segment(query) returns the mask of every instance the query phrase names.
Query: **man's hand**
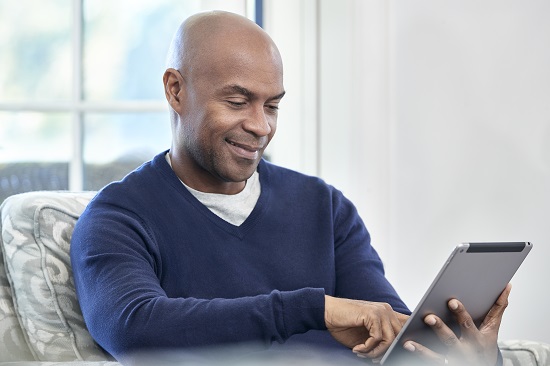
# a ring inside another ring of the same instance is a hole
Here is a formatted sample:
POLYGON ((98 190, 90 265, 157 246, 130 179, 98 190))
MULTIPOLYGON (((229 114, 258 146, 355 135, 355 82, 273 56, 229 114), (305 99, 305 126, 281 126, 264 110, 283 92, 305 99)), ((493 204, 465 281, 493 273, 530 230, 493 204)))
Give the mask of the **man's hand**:
POLYGON ((344 345, 352 349, 359 356, 363 357, 376 358, 382 356, 394 339, 409 316, 395 312, 389 304, 356 300, 342 299, 325 295, 325 319, 326 327, 334 338, 344 345))
POLYGON ((508 304, 508 299, 512 286, 508 284, 491 309, 478 329, 462 303, 455 299, 450 300, 448 304, 449 309, 454 313, 461 330, 461 336, 457 337, 451 329, 438 317, 432 314, 426 316, 424 320, 434 331, 441 340, 448 348, 448 355, 440 355, 417 343, 410 341, 404 344, 405 349, 417 353, 426 360, 435 365, 487 365, 494 366, 497 362, 498 353, 497 338, 503 314, 508 304))

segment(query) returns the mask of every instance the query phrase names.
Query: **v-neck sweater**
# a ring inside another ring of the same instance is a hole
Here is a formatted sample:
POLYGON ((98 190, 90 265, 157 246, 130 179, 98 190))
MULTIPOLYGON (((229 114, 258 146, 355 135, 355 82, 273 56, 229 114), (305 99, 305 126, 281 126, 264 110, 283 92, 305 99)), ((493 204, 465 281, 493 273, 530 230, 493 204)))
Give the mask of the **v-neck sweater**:
MULTIPOLYGON (((183 185, 203 204, 218 216, 232 224, 238 226, 244 222, 255 206, 261 191, 261 186, 259 181, 258 172, 254 171, 253 175, 246 181, 244 189, 240 192, 231 195, 225 194, 207 193, 196 190, 190 187, 180 180, 183 185)), ((167 162, 173 170, 169 153, 168 152, 165 156, 167 162)))
POLYGON ((181 183, 166 161, 163 152, 128 175, 122 181, 109 184, 91 201, 78 221, 72 237, 71 258, 79 301, 88 329, 98 344, 118 359, 138 350, 148 349, 180 348, 248 342, 283 343, 293 337, 307 343, 322 345, 336 342, 329 336, 324 323, 324 294, 389 303, 397 312, 410 313, 385 277, 381 260, 370 243, 370 236, 352 203, 339 191, 322 180, 261 161, 258 168, 262 190, 256 205, 246 220, 239 226, 232 225, 216 215, 196 199, 181 183))

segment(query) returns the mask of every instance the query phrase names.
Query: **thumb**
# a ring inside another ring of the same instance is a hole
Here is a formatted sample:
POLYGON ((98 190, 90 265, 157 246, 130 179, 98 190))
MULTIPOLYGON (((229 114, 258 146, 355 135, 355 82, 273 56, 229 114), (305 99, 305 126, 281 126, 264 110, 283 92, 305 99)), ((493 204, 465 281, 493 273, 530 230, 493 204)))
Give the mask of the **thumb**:
POLYGON ((481 325, 479 330, 499 330, 501 323, 503 314, 508 305, 508 301, 509 295, 511 291, 511 284, 509 283, 505 288, 489 311, 481 325))

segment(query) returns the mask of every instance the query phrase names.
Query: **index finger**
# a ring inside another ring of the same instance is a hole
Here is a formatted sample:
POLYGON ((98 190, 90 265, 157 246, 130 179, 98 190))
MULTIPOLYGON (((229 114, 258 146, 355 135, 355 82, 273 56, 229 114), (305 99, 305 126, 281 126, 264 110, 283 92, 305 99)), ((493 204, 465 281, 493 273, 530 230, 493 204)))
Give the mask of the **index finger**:
POLYGON ((378 356, 379 349, 379 345, 383 342, 384 336, 384 328, 381 320, 378 318, 372 321, 368 327, 369 335, 367 339, 364 343, 364 349, 363 353, 369 354, 370 357, 374 357, 378 356))
POLYGON ((353 347, 353 351, 358 354, 365 355, 371 358, 381 357, 389 347, 395 338, 401 328, 401 324, 399 319, 396 314, 392 309, 386 316, 377 317, 371 320, 371 322, 366 326, 369 332, 369 338, 363 343, 353 347))

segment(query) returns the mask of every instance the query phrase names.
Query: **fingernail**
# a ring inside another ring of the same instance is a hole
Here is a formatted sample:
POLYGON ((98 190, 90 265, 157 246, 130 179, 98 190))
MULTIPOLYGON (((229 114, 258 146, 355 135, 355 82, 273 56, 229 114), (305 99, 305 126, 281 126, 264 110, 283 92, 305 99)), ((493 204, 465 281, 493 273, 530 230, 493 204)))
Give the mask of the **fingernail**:
POLYGON ((431 326, 432 326, 436 324, 436 320, 433 316, 429 316, 425 318, 425 323, 431 326))
POLYGON ((413 344, 407 342, 407 343, 404 344, 404 348, 408 351, 413 352, 416 350, 413 344))
POLYGON ((449 306, 451 310, 456 310, 458 307, 458 302, 456 300, 452 300, 449 302, 449 306))

